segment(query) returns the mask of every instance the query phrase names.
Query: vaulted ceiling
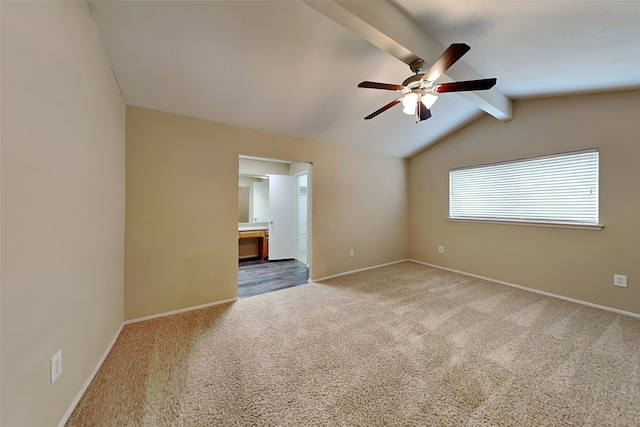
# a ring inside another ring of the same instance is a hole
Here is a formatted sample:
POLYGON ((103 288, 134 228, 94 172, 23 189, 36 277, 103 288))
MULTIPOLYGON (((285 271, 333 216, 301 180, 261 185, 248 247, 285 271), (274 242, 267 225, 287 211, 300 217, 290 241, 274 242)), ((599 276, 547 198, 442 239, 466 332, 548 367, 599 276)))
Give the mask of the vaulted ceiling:
POLYGON ((512 101, 525 98, 640 88, 640 1, 412 1, 90 1, 89 4, 126 103, 233 125, 279 133, 399 157, 409 157, 485 114, 502 121, 512 119, 512 101), (440 78, 437 83, 497 76, 498 84, 489 91, 441 94, 432 109, 432 118, 418 124, 397 106, 368 121, 364 117, 397 97, 395 92, 357 88, 358 83, 365 80, 399 84, 412 73, 407 64, 419 56, 429 65, 452 43, 467 43, 472 49, 440 78))

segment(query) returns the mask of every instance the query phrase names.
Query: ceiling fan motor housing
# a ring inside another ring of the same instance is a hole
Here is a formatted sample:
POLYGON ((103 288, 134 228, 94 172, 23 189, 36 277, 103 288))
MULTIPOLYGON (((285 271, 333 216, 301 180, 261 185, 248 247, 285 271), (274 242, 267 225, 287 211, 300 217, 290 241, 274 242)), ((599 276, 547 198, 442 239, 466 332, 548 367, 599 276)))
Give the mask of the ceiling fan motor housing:
POLYGON ((411 71, 417 74, 423 69, 424 65, 424 60, 417 58, 417 59, 413 61, 409 64, 411 71))

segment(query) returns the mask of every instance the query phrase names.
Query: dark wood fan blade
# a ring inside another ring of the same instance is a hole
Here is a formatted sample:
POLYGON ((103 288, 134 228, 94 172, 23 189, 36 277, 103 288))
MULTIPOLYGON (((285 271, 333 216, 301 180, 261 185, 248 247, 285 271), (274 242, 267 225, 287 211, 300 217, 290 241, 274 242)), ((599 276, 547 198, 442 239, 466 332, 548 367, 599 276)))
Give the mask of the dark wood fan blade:
POLYGON ((463 81, 450 83, 444 83, 436 85, 433 88, 434 91, 438 93, 454 92, 465 91, 486 90, 492 88, 497 82, 497 78, 492 78, 488 79, 483 79, 467 81, 463 81))
POLYGON ((363 119, 367 120, 371 119, 383 112, 396 105, 401 102, 402 98, 398 98, 372 113, 363 119))
POLYGON ((364 88, 368 88, 388 90, 399 91, 403 89, 402 85, 382 83, 366 81, 359 83, 358 87, 364 88))
POLYGON ((455 44, 451 44, 446 50, 433 64, 424 74, 423 80, 432 82, 439 78, 442 74, 465 54, 471 49, 467 44, 461 43, 457 43, 455 44))
POLYGON ((431 113, 429 109, 420 101, 418 101, 417 106, 417 115, 419 119, 418 122, 420 122, 424 120, 426 120, 431 117, 431 113))

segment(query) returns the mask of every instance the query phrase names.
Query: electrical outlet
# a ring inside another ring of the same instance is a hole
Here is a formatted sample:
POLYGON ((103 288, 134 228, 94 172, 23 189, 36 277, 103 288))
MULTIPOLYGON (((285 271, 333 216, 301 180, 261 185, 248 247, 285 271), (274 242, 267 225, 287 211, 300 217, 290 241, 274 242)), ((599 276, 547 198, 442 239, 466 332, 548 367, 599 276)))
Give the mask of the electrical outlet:
POLYGON ((62 372, 62 353, 60 349, 51 359, 50 362, 50 381, 51 383, 55 382, 62 372))
POLYGON ((354 255, 354 250, 352 249, 350 249, 349 254, 352 258, 354 255))
POLYGON ((627 276, 624 275, 614 274, 614 285, 620 287, 627 287, 627 276))
POLYGON ((443 254, 444 252, 444 246, 438 246, 438 253, 443 254))

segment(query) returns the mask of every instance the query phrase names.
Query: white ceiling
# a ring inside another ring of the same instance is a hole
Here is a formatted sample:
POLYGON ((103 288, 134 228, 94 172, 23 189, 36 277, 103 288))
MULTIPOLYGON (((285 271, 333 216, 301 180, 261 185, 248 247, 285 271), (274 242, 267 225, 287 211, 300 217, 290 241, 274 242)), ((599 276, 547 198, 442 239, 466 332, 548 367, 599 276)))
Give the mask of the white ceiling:
POLYGON ((180 1, 89 1, 90 7, 126 103, 249 128, 258 129, 400 157, 409 157, 488 112, 499 120, 509 119, 510 100, 535 97, 634 88, 640 88, 640 1, 426 1, 404 0, 390 2, 240 1, 180 1), (497 76, 498 84, 485 94, 442 94, 432 109, 432 118, 418 124, 397 106, 369 121, 362 118, 397 97, 395 92, 357 88, 357 84, 364 80, 398 84, 412 74, 405 62, 419 55, 430 65, 450 43, 467 42, 472 49, 437 82, 497 76))

